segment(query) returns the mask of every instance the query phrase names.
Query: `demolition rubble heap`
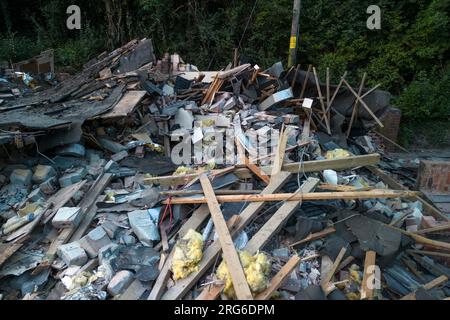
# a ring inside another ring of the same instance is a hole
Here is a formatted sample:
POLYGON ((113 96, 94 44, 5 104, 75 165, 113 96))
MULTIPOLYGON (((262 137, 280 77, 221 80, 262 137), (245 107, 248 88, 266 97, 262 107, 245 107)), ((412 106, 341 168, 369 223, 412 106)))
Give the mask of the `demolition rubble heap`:
POLYGON ((364 86, 365 76, 357 90, 348 85, 345 73, 337 85, 330 84, 329 71, 323 83, 315 67, 286 69, 278 62, 265 71, 254 65, 236 62, 219 72, 201 72, 175 54, 156 61, 150 39, 133 41, 110 53, 105 53, 87 63, 80 73, 45 89, 37 80, 30 90, 29 74, 19 79, 8 69, 0 79, 0 164, 0 296, 4 299, 69 300, 104 299, 283 299, 290 300, 333 299, 444 299, 450 295, 448 259, 450 255, 448 237, 449 217, 427 202, 419 192, 412 191, 417 165, 388 158, 374 129, 383 125, 385 115, 390 108, 388 93, 364 86), (183 163, 172 163, 181 150, 188 151, 183 163), (222 145, 215 137, 219 132, 228 138, 222 145))

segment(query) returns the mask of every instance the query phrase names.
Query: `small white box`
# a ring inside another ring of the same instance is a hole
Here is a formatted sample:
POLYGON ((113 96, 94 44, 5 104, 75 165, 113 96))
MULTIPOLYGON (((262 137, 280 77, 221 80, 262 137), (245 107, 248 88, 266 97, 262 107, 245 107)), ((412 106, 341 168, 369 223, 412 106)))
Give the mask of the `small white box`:
POLYGON ((311 109, 313 103, 313 99, 307 98, 306 98, 303 100, 302 107, 306 108, 311 109))

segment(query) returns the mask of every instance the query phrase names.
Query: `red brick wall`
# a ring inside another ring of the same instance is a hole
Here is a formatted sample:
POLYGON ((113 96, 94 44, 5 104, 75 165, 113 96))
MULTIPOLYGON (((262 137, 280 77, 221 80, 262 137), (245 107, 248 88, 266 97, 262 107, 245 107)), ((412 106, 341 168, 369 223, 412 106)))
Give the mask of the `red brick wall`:
POLYGON ((450 162, 440 161, 435 161, 421 160, 419 167, 419 173, 417 181, 419 190, 429 191, 436 194, 449 194, 450 190, 450 162))

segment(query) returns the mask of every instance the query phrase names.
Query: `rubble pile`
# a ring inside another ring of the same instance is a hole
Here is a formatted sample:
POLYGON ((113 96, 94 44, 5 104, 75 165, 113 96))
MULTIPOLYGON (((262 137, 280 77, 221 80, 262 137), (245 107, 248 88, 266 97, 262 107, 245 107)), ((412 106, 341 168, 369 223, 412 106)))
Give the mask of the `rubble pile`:
POLYGON ((298 66, 285 71, 280 61, 265 71, 255 64, 236 62, 220 71, 200 71, 174 54, 155 60, 151 39, 136 40, 88 62, 79 74, 53 83, 46 89, 36 85, 30 86, 10 70, 0 77, 0 228, 0 295, 3 299, 70 300, 143 299, 284 299, 288 300, 425 299, 444 299, 450 295, 448 259, 450 248, 448 237, 450 217, 425 200, 422 194, 413 190, 419 163, 390 158, 379 143, 375 128, 382 125, 390 107, 388 93, 374 88, 355 90, 348 84, 345 73, 337 86, 320 82, 317 70, 311 66, 304 72, 298 66))

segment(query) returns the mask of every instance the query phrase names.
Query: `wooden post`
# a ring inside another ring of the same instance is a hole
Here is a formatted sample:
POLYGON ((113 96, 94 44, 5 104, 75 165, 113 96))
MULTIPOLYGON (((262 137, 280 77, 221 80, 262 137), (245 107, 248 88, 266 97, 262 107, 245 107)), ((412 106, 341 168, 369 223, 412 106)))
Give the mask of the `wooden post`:
POLYGON ((297 47, 298 43, 299 23, 300 9, 301 1, 299 0, 294 0, 293 11, 293 16, 292 20, 291 33, 289 50, 288 67, 290 67, 296 64, 297 47))
POLYGON ((223 253, 223 257, 227 265, 233 284, 234 289, 236 293, 237 298, 241 300, 253 300, 253 299, 244 271, 240 262, 239 256, 234 246, 234 244, 221 211, 212 186, 206 174, 202 174, 200 177, 200 182, 207 198, 207 202, 216 231, 219 237, 219 241, 221 245, 223 253))
MULTIPOLYGON (((350 121, 346 134, 347 138, 349 137, 353 123, 357 121, 356 120, 358 115, 358 108, 359 102, 357 99, 354 104, 350 121)), ((364 73, 361 81, 358 93, 358 96, 361 96, 364 86, 367 74, 368 73, 364 73)))
POLYGON ((361 299, 373 299, 374 295, 374 289, 369 287, 368 285, 369 279, 371 276, 377 276, 372 272, 375 270, 368 270, 371 269, 375 266, 376 258, 376 252, 374 251, 367 251, 366 254, 364 264, 364 271, 361 290, 361 299))

